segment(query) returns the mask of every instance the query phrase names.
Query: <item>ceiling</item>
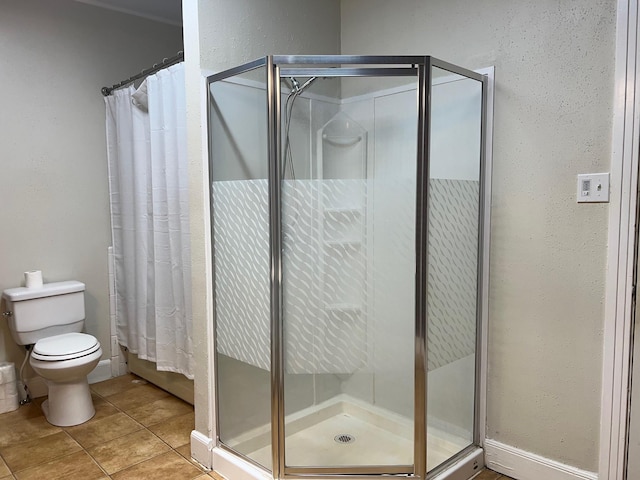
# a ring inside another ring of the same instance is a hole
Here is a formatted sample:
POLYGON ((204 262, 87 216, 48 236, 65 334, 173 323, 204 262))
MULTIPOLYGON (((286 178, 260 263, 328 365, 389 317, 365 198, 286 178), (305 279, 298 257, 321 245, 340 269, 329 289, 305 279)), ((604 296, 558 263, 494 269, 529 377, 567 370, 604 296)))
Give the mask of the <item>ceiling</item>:
POLYGON ((181 0, 77 0, 79 2, 126 13, 173 25, 182 26, 182 11, 181 0))

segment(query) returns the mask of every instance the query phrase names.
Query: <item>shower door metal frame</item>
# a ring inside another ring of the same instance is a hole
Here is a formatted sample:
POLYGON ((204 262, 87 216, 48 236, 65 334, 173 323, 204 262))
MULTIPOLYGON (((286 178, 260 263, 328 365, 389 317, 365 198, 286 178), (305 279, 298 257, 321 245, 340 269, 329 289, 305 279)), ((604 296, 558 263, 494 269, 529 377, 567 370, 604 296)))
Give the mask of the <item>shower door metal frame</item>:
MULTIPOLYGON (((267 83, 274 88, 275 103, 280 101, 280 84, 283 77, 297 76, 312 77, 386 77, 417 76, 420 70, 417 66, 425 57, 385 56, 280 56, 268 57, 272 62, 268 71, 269 79, 267 83), (395 65, 387 67, 383 65, 395 65)), ((272 445, 279 445, 273 452, 274 478, 277 469, 282 478, 298 478, 302 476, 311 476, 325 479, 342 478, 346 476, 411 475, 415 474, 415 456, 417 449, 414 444, 414 465, 365 466, 343 467, 287 467, 285 456, 284 401, 284 339, 283 334, 284 320, 281 316, 282 304, 277 307, 280 318, 272 318, 272 332, 277 348, 276 368, 280 373, 271 377, 278 380, 271 387, 277 391, 278 401, 276 405, 272 405, 272 445)), ((271 151, 269 172, 274 175, 272 184, 279 192, 271 192, 278 201, 277 209, 280 208, 282 177, 280 166, 281 152, 281 128, 280 110, 276 104, 274 111, 275 115, 269 117, 270 140, 275 139, 276 146, 271 151)), ((281 232, 282 228, 280 212, 272 212, 272 237, 278 244, 272 246, 272 277, 280 280, 271 286, 278 292, 272 294, 272 299, 282 301, 282 255, 281 232)), ((424 442, 426 458, 426 430, 424 442)))
MULTIPOLYGON (((298 55, 294 56, 268 56, 206 78, 209 97, 211 83, 222 80, 262 67, 266 67, 266 81, 268 137, 268 168, 270 260, 271 394, 271 424, 272 474, 275 479, 311 478, 318 479, 377 478, 383 475, 396 475, 423 480, 439 473, 477 447, 481 443, 479 421, 483 416, 480 411, 482 332, 484 263, 486 199, 487 94, 488 86, 486 76, 428 56, 389 56, 298 55), (284 330, 282 282, 283 276, 281 202, 282 198, 281 141, 281 79, 288 76, 325 77, 346 77, 417 76, 418 84, 416 223, 415 330, 414 395, 414 465, 341 467, 287 467, 285 461, 284 366, 284 330), (431 105, 432 71, 434 67, 480 82, 482 86, 479 213, 476 327, 476 357, 473 443, 431 472, 427 472, 427 388, 428 318, 427 299, 428 277, 428 243, 431 105)), ((216 445, 259 467, 264 468, 245 455, 225 445, 216 431, 216 445)), ((210 154, 209 185, 213 185, 213 166, 210 154)), ((212 151, 210 130, 208 151, 212 151)), ((208 115, 211 103, 207 99, 208 115)), ((213 239, 213 220, 211 226, 213 239)))

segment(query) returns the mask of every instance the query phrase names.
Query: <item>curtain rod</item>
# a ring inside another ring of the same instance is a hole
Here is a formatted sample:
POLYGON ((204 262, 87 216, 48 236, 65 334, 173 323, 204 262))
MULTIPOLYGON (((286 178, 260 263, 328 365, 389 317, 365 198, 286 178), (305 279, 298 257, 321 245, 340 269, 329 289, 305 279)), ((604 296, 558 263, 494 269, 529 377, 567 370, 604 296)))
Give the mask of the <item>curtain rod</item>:
POLYGON ((161 63, 154 64, 153 66, 140 72, 140 73, 133 76, 109 87, 104 87, 100 90, 105 97, 111 94, 113 90, 129 84, 139 79, 143 78, 171 65, 178 63, 184 59, 184 51, 179 51, 175 56, 168 58, 164 58, 161 63))

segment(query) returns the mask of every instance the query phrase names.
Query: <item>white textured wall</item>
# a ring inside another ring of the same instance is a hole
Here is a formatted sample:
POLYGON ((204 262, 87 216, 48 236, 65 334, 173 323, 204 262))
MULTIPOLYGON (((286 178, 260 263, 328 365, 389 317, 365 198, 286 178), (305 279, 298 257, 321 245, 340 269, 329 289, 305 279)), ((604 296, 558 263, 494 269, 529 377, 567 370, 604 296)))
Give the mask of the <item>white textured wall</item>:
POLYGON ((338 54, 340 49, 340 5, 338 0, 324 0, 320 2, 312 0, 233 0, 200 0, 200 36, 202 67, 216 70, 222 70, 270 54, 338 54))
MULTIPOLYGON (((46 282, 74 279, 86 282, 86 330, 97 337, 103 346, 104 358, 110 358, 110 334, 107 247, 111 243, 105 137, 104 103, 100 88, 130 76, 182 48, 182 29, 68 0, 0 0, 0 106, 0 226, 0 290, 21 285, 23 271, 41 268, 46 282)), ((20 363, 24 354, 14 343, 3 320, 0 324, 0 359, 20 363)))
POLYGON ((447 0, 420 1, 342 0, 342 54, 429 54, 472 69, 496 65, 496 79, 489 337, 488 436, 498 441, 591 471, 597 470, 606 246, 607 205, 578 205, 575 201, 575 174, 609 170, 614 64, 615 0, 543 0, 536 2, 518 2, 447 0))
POLYGON ((198 74, 199 68, 220 71, 268 54, 337 54, 340 49, 340 5, 338 0, 315 1, 311 0, 290 1, 284 0, 195 0, 183 2, 183 19, 185 27, 185 57, 187 77, 187 118, 189 134, 188 141, 190 172, 192 259, 192 275, 195 353, 199 359, 195 382, 196 430, 211 436, 209 429, 213 390, 210 384, 210 346, 207 340, 211 325, 212 308, 210 270, 207 170, 203 157, 202 103, 204 94, 201 90, 201 78, 198 74))

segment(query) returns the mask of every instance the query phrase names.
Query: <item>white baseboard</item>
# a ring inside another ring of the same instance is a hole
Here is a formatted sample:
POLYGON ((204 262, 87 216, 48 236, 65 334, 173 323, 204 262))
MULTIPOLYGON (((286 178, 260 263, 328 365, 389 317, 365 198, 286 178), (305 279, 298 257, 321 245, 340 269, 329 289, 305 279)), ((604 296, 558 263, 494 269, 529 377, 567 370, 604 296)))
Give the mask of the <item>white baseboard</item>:
POLYGON ((597 473, 583 470, 528 452, 510 446, 487 438, 484 443, 486 467, 490 469, 518 480, 597 480, 597 473))
POLYGON ((205 435, 196 430, 193 430, 190 435, 191 441, 191 457, 203 466, 209 469, 212 469, 212 452, 214 444, 214 441, 205 435))
POLYGON ((93 371, 89 373, 87 378, 89 384, 100 382, 112 378, 111 359, 107 359, 105 360, 101 360, 93 371))
POLYGON ((272 480, 273 476, 267 472, 231 453, 220 448, 214 448, 212 452, 213 469, 225 478, 236 480, 272 480))

